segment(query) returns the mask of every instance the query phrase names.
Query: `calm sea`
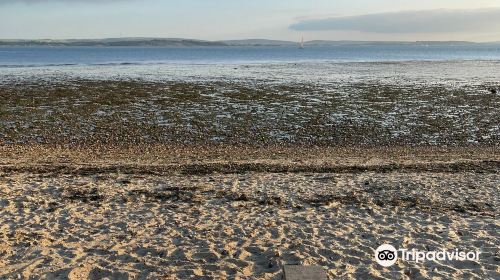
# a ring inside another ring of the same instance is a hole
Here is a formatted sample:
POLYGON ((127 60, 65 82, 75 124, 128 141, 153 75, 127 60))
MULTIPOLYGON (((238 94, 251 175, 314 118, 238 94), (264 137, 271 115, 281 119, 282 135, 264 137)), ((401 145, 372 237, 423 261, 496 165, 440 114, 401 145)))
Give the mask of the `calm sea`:
POLYGON ((76 65, 109 65, 144 64, 236 64, 269 63, 327 62, 373 62, 396 61, 426 61, 475 60, 500 60, 500 45, 445 45, 415 45, 385 44, 383 45, 355 45, 322 47, 318 46, 301 49, 294 47, 212 47, 178 48, 136 47, 6 47, 0 48, 0 67, 53 66, 76 65))
POLYGON ((473 84, 496 83, 500 78, 500 45, 429 45, 373 44, 375 45, 317 46, 300 49, 296 47, 204 47, 182 48, 132 47, 0 47, 0 83, 33 78, 52 81, 56 79, 79 78, 102 79, 137 79, 161 81, 174 80, 213 80, 250 81, 285 83, 316 83, 369 82, 376 81, 380 83, 434 83, 473 84))

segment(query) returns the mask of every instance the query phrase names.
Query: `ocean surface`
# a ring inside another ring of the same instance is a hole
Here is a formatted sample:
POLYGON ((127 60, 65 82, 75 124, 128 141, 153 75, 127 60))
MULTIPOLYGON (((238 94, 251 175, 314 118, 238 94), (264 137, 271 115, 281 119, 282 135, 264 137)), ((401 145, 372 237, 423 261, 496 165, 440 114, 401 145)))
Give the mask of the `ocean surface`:
POLYGON ((432 61, 467 60, 500 60, 500 45, 429 45, 417 44, 413 45, 389 44, 378 45, 315 46, 299 49, 295 47, 201 47, 179 48, 139 47, 8 47, 0 48, 0 67, 54 66, 79 65, 169 64, 234 64, 267 63, 325 62, 370 62, 393 61, 419 61, 428 60, 432 61))
POLYGON ((206 47, 172 48, 142 47, 0 47, 0 82, 23 79, 45 79, 49 80, 75 78, 114 80, 135 79, 162 81, 183 80, 207 80, 258 81, 285 83, 293 82, 308 83, 321 83, 363 81, 394 82, 403 83, 407 81, 419 83, 423 81, 430 83, 457 82, 468 83, 497 81, 500 76, 500 45, 420 45, 377 44, 367 45, 332 46, 326 47, 316 46, 299 49, 295 47, 206 47))
POLYGON ((374 44, 372 45, 314 46, 301 49, 294 47, 200 47, 170 48, 148 47, 0 47, 0 81, 29 78, 44 79, 88 78, 95 79, 139 79, 160 81, 171 80, 218 80, 222 79, 241 80, 261 80, 269 82, 281 82, 328 83, 332 81, 355 80, 374 80, 382 81, 395 78, 401 82, 407 80, 425 80, 430 83, 454 80, 458 81, 473 82, 478 80, 493 81, 499 78, 500 54, 500 45, 428 45, 374 44))

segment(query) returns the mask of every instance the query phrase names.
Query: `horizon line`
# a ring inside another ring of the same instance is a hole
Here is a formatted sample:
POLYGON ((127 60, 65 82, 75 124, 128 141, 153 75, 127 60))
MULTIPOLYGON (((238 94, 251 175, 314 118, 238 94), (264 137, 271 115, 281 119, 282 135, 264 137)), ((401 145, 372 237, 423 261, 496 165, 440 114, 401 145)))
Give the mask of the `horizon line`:
MULTIPOLYGON (((133 36, 129 37, 125 36, 123 37, 112 37, 90 38, 34 38, 30 39, 24 38, 0 38, 0 41, 68 41, 72 40, 75 41, 91 41, 114 40, 124 39, 131 40, 186 40, 206 42, 214 42, 237 41, 250 41, 254 40, 267 41, 278 41, 294 43, 300 40, 295 41, 279 39, 256 38, 234 39, 224 39, 214 40, 198 39, 186 37, 155 37, 133 36)), ((341 39, 337 40, 333 39, 317 39, 305 41, 305 43, 310 42, 318 41, 333 42, 372 42, 405 43, 434 42, 447 42, 454 43, 452 42, 469 43, 500 43, 500 41, 481 41, 459 40, 418 40, 414 41, 408 40, 355 40, 341 39)))

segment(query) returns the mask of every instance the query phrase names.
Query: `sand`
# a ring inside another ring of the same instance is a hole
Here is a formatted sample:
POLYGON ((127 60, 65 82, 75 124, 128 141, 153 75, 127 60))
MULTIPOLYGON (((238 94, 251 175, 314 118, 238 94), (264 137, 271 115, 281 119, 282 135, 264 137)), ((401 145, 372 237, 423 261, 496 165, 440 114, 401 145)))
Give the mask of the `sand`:
POLYGON ((203 149, 156 147, 137 150, 58 148, 41 146, 29 147, 0 146, 0 278, 11 279, 198 279, 280 279, 283 264, 319 265, 324 268, 331 279, 498 279, 500 275, 500 242, 498 213, 500 173, 498 149, 313 149, 259 149, 239 148, 203 149), (448 261, 419 263, 398 261, 394 267, 383 268, 374 261, 374 250, 383 243, 422 250, 459 249, 482 252, 480 261, 448 261))

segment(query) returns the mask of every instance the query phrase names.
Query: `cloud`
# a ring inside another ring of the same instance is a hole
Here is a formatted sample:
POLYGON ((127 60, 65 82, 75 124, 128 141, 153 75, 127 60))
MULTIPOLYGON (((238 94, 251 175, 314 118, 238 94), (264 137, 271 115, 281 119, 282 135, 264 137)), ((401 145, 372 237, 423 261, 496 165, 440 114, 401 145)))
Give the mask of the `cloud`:
POLYGON ((446 10, 442 9, 436 10, 408 11, 369 14, 353 16, 335 17, 323 19, 304 20, 290 26, 290 29, 300 31, 322 31, 326 30, 347 31, 356 31, 372 33, 435 33, 468 32, 475 32, 482 33, 492 31, 500 31, 500 8, 491 8, 487 9, 457 10, 446 10))

